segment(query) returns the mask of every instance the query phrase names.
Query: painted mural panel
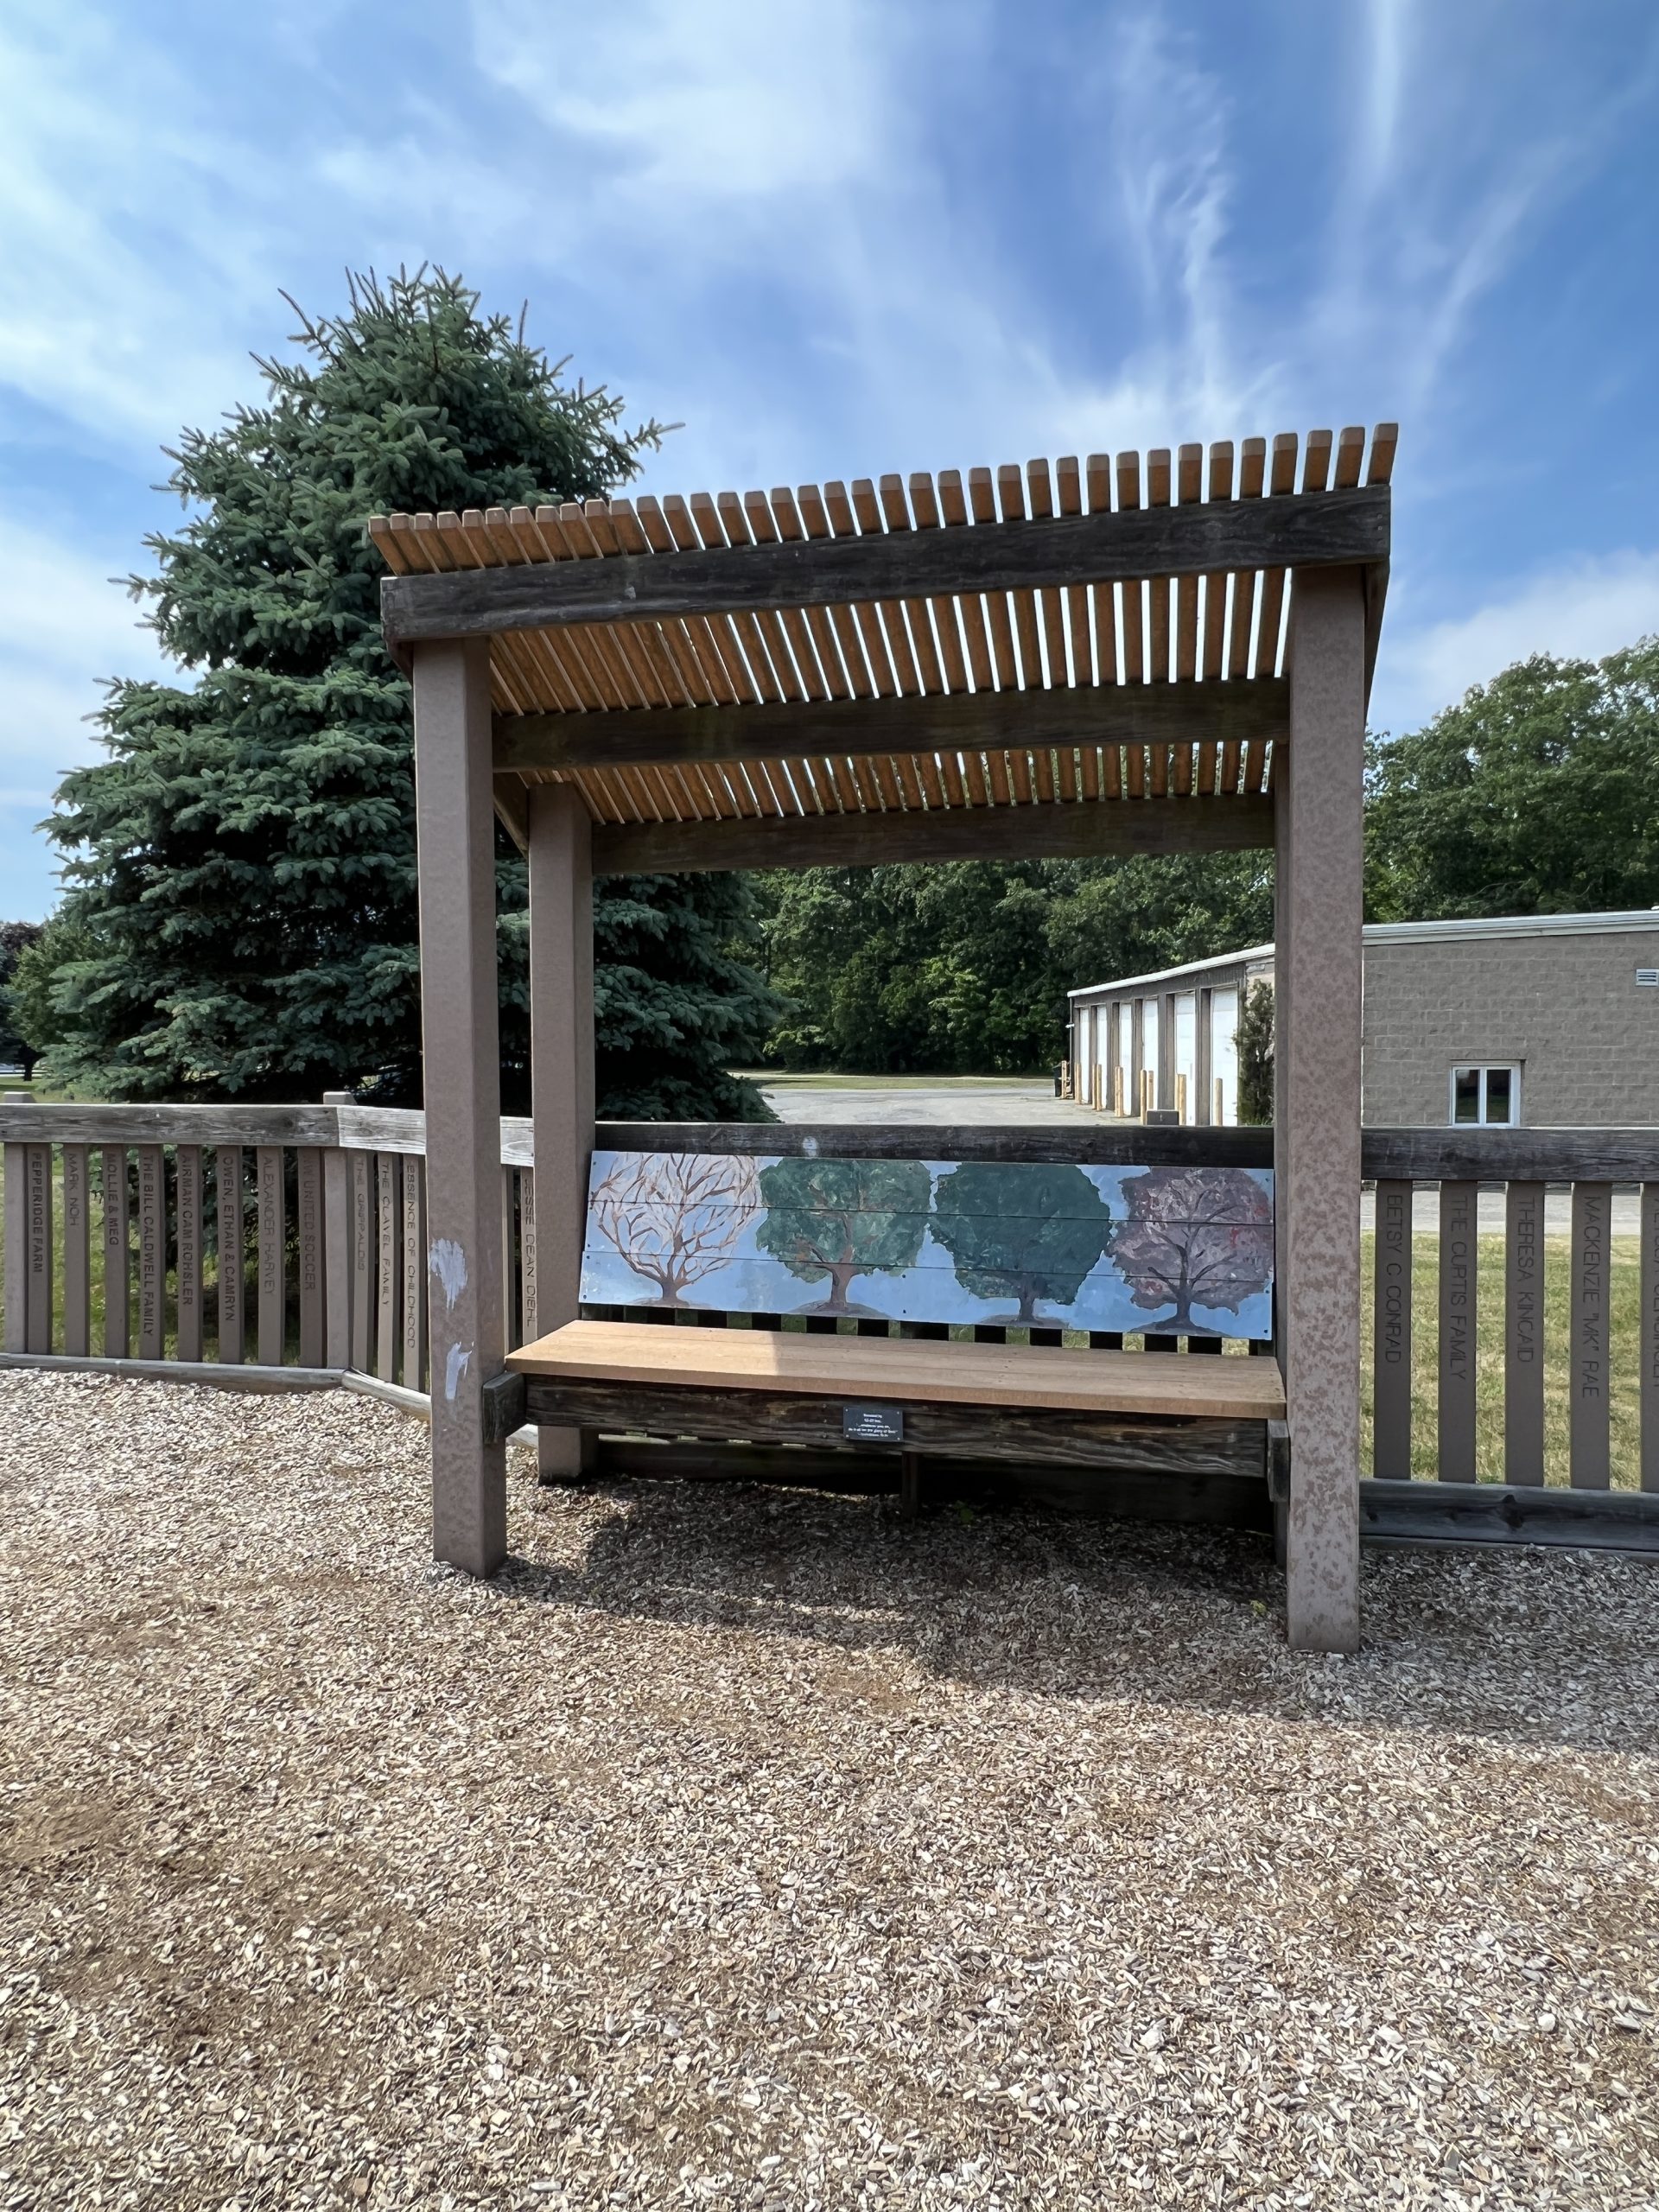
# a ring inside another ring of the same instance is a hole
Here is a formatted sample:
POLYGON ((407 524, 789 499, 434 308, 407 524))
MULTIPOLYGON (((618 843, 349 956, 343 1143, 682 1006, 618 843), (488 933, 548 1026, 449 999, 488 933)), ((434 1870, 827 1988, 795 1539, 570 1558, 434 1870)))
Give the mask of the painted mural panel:
POLYGON ((600 1150, 594 1158, 582 1288, 584 1303, 1267 1338, 1272 1333, 1273 1178, 1269 1171, 632 1154, 600 1150))

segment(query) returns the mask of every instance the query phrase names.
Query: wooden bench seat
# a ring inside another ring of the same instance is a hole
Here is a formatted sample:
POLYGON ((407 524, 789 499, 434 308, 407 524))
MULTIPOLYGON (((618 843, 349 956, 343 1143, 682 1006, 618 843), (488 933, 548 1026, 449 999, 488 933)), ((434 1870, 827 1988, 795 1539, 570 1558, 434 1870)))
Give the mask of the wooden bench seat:
POLYGON ((851 1441, 868 1450, 869 1411, 899 1417, 884 1448, 905 1464, 904 1495, 912 1496, 920 1459, 1039 1463, 1135 1474, 1261 1478, 1268 1472, 1269 1427, 1283 1419, 1283 1391, 1276 1361, 812 1335, 741 1329, 663 1328, 582 1319, 512 1353, 508 1365, 524 1381, 524 1416, 533 1423, 599 1433, 840 1449, 851 1441))
POLYGON ((564 1385, 582 1382, 730 1391, 783 1391, 836 1400, 864 1399, 1002 1408, 1266 1421, 1284 1417, 1284 1392, 1276 1361, 1240 1357, 1205 1360, 1141 1353, 800 1334, 746 1329, 651 1329, 634 1324, 576 1320, 508 1356, 509 1370, 564 1385))

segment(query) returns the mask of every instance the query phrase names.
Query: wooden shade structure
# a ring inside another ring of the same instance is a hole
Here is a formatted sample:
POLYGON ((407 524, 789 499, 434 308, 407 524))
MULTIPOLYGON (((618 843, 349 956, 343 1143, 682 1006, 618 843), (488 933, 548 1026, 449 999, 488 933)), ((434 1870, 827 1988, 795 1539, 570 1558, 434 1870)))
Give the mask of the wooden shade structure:
MULTIPOLYGON (((1289 1523, 1292 1630, 1297 1642, 1339 1648, 1357 1636, 1360 810, 1364 709, 1386 588, 1394 426, 1149 452, 758 492, 372 518, 368 527, 392 572, 382 586, 386 640, 414 678, 433 1274, 435 1490, 440 1556, 487 1573, 504 1545, 500 1447, 482 1445, 476 1394, 502 1363, 493 1178, 496 1052, 490 817, 497 814, 530 857, 537 1276, 543 1326, 575 1316, 586 1161, 593 1140, 590 873, 1277 847, 1279 857, 1281 1338, 1296 1467, 1289 1523)), ((543 1463, 556 1468, 563 1446, 544 1434, 543 1463)))

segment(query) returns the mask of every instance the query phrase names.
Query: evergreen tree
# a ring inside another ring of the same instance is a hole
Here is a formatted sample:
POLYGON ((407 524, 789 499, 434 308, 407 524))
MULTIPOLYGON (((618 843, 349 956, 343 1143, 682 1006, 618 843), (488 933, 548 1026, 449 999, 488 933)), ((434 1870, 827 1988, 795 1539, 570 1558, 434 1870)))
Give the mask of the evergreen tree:
MULTIPOLYGON (((101 717, 109 760, 66 778, 48 831, 67 855, 62 961, 48 979, 52 1064, 67 1078, 127 1097, 303 1098, 339 1084, 397 1103, 420 1096, 418 967, 409 688, 380 641, 378 590, 384 569, 363 528, 370 512, 526 505, 607 494, 630 476, 661 426, 622 430, 619 398, 571 384, 502 315, 484 315, 461 281, 424 270, 389 281, 352 279, 347 314, 302 326, 296 358, 261 362, 267 397, 211 432, 186 432, 169 481, 190 512, 180 531, 148 538, 157 572, 130 580, 163 645, 196 683, 115 681, 101 717)), ((744 957, 753 940, 747 894, 741 879, 696 877, 604 881, 596 887, 601 1109, 645 1117, 753 1113, 760 1102, 725 1069, 760 1051, 774 1002, 744 957)), ((499 835, 503 1094, 509 1110, 525 1103, 525 868, 499 835)))
POLYGON ((1274 995, 1273 985, 1260 978, 1248 986, 1243 996, 1235 1040, 1237 1056, 1237 1116, 1243 1125, 1271 1125, 1274 1110, 1274 995))

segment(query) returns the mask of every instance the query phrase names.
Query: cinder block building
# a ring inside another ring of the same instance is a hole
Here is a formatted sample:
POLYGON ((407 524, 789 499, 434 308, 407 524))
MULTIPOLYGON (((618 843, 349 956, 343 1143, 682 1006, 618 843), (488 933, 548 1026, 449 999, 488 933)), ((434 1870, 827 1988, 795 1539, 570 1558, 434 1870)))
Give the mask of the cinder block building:
MULTIPOLYGON (((1363 934, 1363 1115, 1368 1125, 1642 1126, 1659 1122, 1659 910, 1369 925, 1363 934)), ((1136 1117, 1148 1107, 1175 1110, 1186 1122, 1232 1124, 1237 1118, 1236 1032, 1243 995, 1252 982, 1274 979, 1274 945, 1266 944, 1160 971, 1084 988, 1070 994, 1070 1054, 1074 1096, 1099 1109, 1136 1117)))

